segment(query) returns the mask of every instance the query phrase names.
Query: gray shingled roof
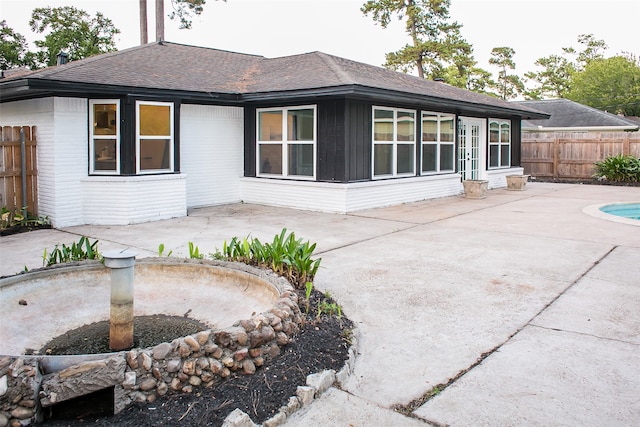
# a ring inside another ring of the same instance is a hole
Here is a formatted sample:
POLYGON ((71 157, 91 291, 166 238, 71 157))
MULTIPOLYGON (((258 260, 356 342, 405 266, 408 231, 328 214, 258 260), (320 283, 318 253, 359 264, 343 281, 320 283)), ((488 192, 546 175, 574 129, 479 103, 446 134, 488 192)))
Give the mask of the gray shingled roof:
POLYGON ((0 80, 0 88, 8 83, 20 80, 54 84, 58 82, 97 85, 107 85, 112 87, 160 89, 207 94, 231 94, 241 96, 251 94, 282 93, 354 86, 389 91, 410 96, 428 97, 431 101, 448 100, 471 106, 484 106, 526 116, 540 116, 540 112, 527 106, 519 105, 436 82, 319 52, 270 59, 264 57, 166 42, 149 44, 68 63, 62 66, 51 67, 15 77, 7 77, 0 80))
POLYGON ((631 120, 566 99, 551 99, 547 100, 518 101, 517 104, 533 108, 551 115, 549 119, 533 120, 526 120, 522 122, 523 129, 530 128, 539 128, 540 125, 544 128, 573 128, 604 127, 612 128, 619 127, 637 128, 638 124, 631 120))

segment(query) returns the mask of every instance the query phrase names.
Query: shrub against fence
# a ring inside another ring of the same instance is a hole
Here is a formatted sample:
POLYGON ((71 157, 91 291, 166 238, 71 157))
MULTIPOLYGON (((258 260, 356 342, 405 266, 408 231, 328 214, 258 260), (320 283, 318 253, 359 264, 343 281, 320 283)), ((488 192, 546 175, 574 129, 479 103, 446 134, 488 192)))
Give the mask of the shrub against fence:
POLYGON ((522 152, 521 163, 524 169, 524 173, 535 177, 565 179, 584 179, 593 177, 595 164, 611 156, 624 155, 632 155, 640 158, 640 132, 526 132, 522 133, 522 152))
POLYGON ((11 212, 19 211, 25 207, 30 214, 38 215, 37 197, 37 169, 36 146, 36 126, 0 126, 1 131, 0 140, 0 207, 4 207, 11 212), (26 194, 22 194, 23 190, 22 154, 20 128, 24 129, 25 149, 26 194))

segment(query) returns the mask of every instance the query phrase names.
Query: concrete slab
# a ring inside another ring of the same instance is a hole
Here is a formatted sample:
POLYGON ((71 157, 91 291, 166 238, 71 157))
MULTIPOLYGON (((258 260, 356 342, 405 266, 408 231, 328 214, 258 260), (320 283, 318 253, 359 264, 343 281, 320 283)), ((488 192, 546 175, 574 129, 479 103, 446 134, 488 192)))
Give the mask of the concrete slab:
POLYGON ((605 426, 635 426, 640 418, 640 379, 637 368, 640 364, 640 353, 636 344, 622 342, 569 332, 552 330, 529 326, 500 349, 441 393, 413 413, 417 416, 438 425, 463 426, 475 425, 492 426, 605 426))
POLYGON ((294 413, 283 425, 290 426, 343 426, 347 427, 374 426, 391 426, 424 427, 425 423, 420 420, 410 418, 376 405, 368 401, 332 387, 309 405, 294 413))
POLYGON ((27 267, 40 266, 43 247, 75 241, 83 234, 99 240, 101 250, 134 247, 141 257, 155 255, 160 243, 180 257, 188 254, 187 243, 192 240, 206 254, 221 246, 225 239, 250 235, 268 241, 284 227, 317 244, 322 263, 315 286, 333 295, 360 330, 360 347, 353 374, 344 384, 344 391, 332 389, 307 408, 293 416, 285 425, 412 425, 425 422, 383 408, 406 403, 462 372, 468 372, 413 414, 437 423, 461 425, 635 425, 640 417, 639 343, 640 227, 606 221, 585 214, 581 209, 593 204, 640 201, 640 188, 533 183, 523 192, 492 190, 486 199, 475 200, 453 197, 340 215, 240 204, 193 210, 185 218, 119 227, 80 226, 0 238, 0 274, 12 274, 27 267), (484 353, 499 348, 476 367, 484 353))

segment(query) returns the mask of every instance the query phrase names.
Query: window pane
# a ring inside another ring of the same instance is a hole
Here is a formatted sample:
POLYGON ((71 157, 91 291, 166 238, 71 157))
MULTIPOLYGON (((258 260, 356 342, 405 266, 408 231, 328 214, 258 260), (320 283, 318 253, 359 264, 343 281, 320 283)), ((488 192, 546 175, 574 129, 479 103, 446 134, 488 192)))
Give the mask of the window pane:
POLYGON ((94 135, 116 135, 117 131, 116 112, 117 104, 93 104, 94 116, 93 131, 94 135))
POLYGON ((397 173, 399 174, 414 173, 414 144, 397 144, 397 173))
POLYGON ((498 167, 499 165, 499 146, 497 145, 490 145, 489 148, 490 153, 489 154, 489 166, 492 167, 498 167))
POLYGON ((374 176, 385 175, 390 175, 393 173, 392 164, 392 157, 393 145, 389 144, 375 144, 374 147, 374 176))
POLYGON ((500 165, 504 167, 510 165, 510 160, 509 145, 501 145, 500 148, 500 154, 501 158, 500 161, 500 165))
POLYGON ((404 112, 398 112, 397 137, 397 141, 415 141, 415 118, 414 113, 404 112))
POLYGON ((273 174, 282 175, 282 144, 261 144, 259 147, 259 173, 264 174, 273 174))
POLYGON ((500 125, 501 133, 501 142, 505 143, 506 142, 510 142, 510 126, 508 123, 504 123, 500 125))
POLYGON ((437 172, 437 144, 424 144, 422 154, 422 172, 437 172))
POLYGON ((313 176, 313 144, 292 144, 288 146, 288 175, 313 176))
POLYGON ((99 171, 117 171, 116 162, 116 139, 94 139, 94 170, 99 171))
POLYGON ((422 141, 437 141, 437 116, 427 116, 423 115, 422 124, 422 141))
POLYGON ((259 139, 261 141, 281 141, 283 136, 282 127, 282 111, 267 111, 263 112, 258 112, 259 139))
POLYGON ((170 169, 170 149, 171 147, 170 140, 166 139, 142 139, 140 142, 140 170, 155 170, 170 169))
POLYGON ((440 171, 450 171, 454 170, 454 145, 450 144, 444 144, 440 146, 440 171))
POLYGON ((139 104, 139 113, 140 135, 143 136, 171 136, 171 119, 170 115, 171 109, 169 105, 153 105, 139 104))
POLYGON ((313 141, 314 137, 313 115, 315 110, 311 109, 304 109, 302 110, 289 110, 287 116, 287 125, 288 141, 313 141))
POLYGON ((499 138, 500 136, 499 131, 499 127, 498 123, 494 122, 490 122, 490 130, 489 134, 490 142, 499 142, 499 138))
POLYGON ((393 141, 393 125, 394 127, 393 111, 385 110, 380 110, 376 109, 374 112, 374 141, 393 141))
POLYGON ((454 121, 453 117, 442 117, 440 124, 440 142, 454 142, 454 136, 455 132, 454 121))

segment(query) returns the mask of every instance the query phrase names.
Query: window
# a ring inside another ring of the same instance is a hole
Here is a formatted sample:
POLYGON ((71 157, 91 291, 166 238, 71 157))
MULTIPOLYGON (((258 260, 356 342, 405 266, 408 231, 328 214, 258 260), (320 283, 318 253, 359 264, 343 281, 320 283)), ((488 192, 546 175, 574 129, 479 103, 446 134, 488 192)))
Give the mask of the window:
POLYGON ((491 168, 510 167, 510 162, 511 135, 510 128, 510 121, 491 119, 489 121, 489 167, 491 168))
POLYGON ((95 174, 111 175, 120 173, 120 112, 118 100, 91 100, 89 103, 90 127, 89 147, 90 167, 90 173, 95 174))
POLYGON ((455 119, 454 115, 450 115, 437 113, 423 112, 422 115, 422 173, 425 174, 454 171, 455 119))
POLYGON ((267 176, 288 177, 306 179, 315 179, 316 123, 316 106, 297 106, 293 107, 270 109, 258 109, 257 114, 257 176, 267 176))
POLYGON ((173 134, 174 124, 173 104, 169 103, 136 101, 136 173, 142 174, 160 172, 172 172, 174 167, 174 138, 173 134))
POLYGON ((401 176, 415 176, 415 111, 386 108, 374 107, 373 112, 373 174, 374 178, 401 176))

